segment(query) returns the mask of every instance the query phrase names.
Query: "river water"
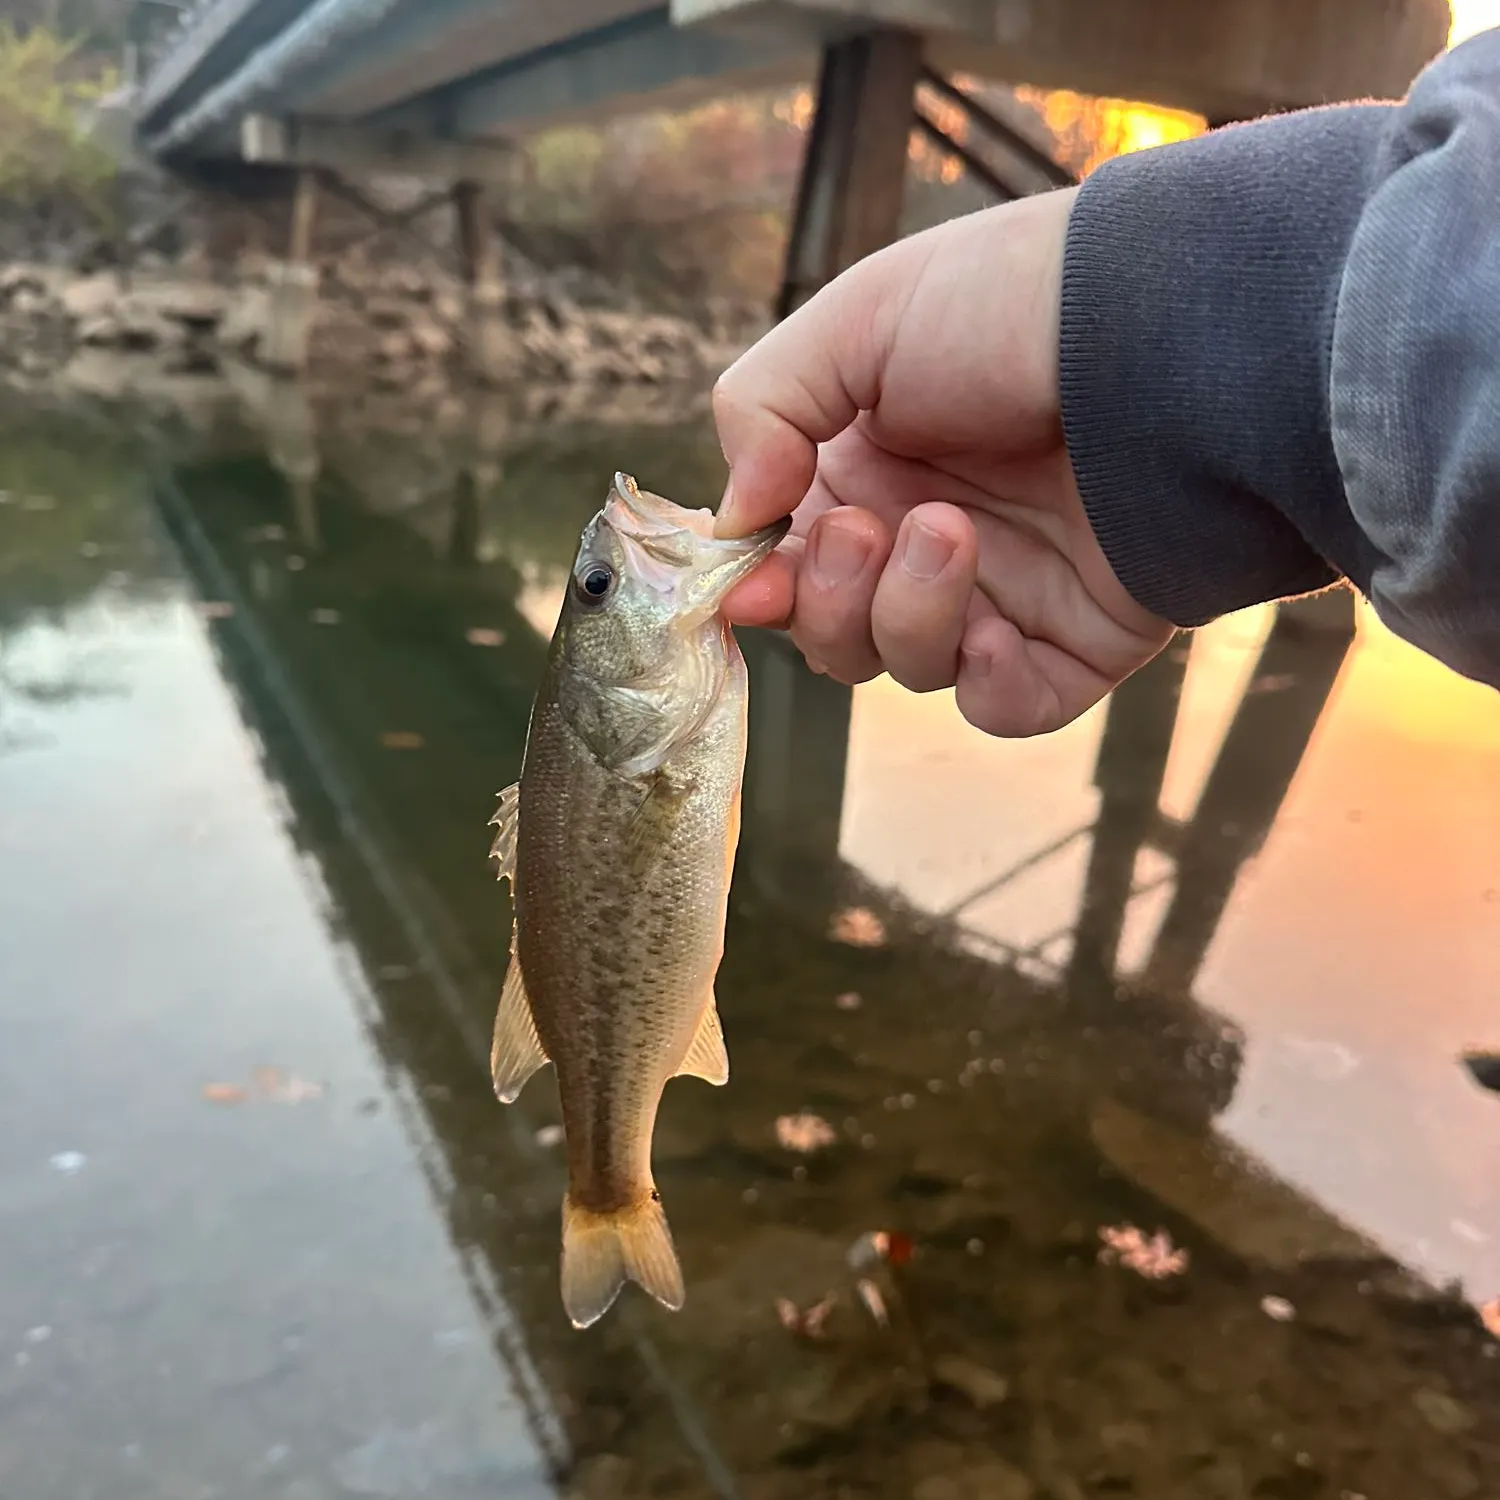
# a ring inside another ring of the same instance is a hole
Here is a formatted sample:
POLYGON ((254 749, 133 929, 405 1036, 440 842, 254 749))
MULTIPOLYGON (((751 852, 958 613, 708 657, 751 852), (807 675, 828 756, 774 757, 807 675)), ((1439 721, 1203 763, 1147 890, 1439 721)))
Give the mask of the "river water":
POLYGON ((981 1500, 1290 1497, 1397 1500, 1500 1495, 1500 1362, 1479 1310, 1500 1292, 1500 1097, 1479 1087, 1462 1058, 1500 1043, 1500 700, 1396 643, 1344 594, 1234 617, 1179 643, 1105 706, 1053 738, 1001 744, 966 728, 946 695, 916 698, 884 682, 850 692, 806 672, 778 639, 747 633, 754 715, 743 837, 719 996, 734 1074, 727 1090, 674 1083, 657 1133, 657 1172, 690 1287, 675 1317, 632 1294, 587 1334, 566 1325, 555 1286, 562 1165, 550 1073, 505 1110, 487 1084, 487 1037, 508 946, 509 908, 484 859, 495 792, 516 777, 529 704, 577 533, 616 467, 689 504, 715 501, 720 460, 703 418, 494 417, 471 428, 227 406, 195 421, 12 402, 0 414, 0 1486, 5 1500, 332 1500, 346 1496, 981 1500))

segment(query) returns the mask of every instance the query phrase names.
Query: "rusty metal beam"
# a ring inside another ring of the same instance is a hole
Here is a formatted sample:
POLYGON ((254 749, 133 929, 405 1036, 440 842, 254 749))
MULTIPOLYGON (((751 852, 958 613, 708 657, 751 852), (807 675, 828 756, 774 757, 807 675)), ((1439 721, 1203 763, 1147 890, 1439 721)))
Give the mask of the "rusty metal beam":
POLYGON ((775 307, 777 319, 785 317, 848 267, 898 238, 914 95, 922 65, 922 40, 912 33, 882 29, 830 44, 823 52, 816 112, 804 159, 782 285, 775 307))

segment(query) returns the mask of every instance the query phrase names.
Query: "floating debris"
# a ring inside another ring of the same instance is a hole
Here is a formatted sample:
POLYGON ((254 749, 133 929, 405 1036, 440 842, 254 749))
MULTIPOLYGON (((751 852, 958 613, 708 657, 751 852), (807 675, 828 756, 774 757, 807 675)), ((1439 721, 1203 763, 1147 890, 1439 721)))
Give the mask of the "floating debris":
POLYGON ((215 601, 199 601, 195 606, 196 613, 204 620, 215 620, 231 618, 235 613, 235 607, 231 602, 215 601))
POLYGON ((886 929, 879 917, 866 907, 851 907, 835 915, 829 933, 834 940, 850 946, 871 948, 882 946, 886 941, 886 929))
POLYGON ((331 626, 339 624, 341 620, 341 614, 338 610, 330 608, 318 608, 311 611, 310 617, 313 623, 325 626, 331 626))
POLYGON ((502 630, 486 627, 472 627, 466 633, 466 639, 469 644, 479 647, 498 648, 504 645, 507 636, 502 630))
POLYGON ((43 494, 31 494, 24 497, 22 501, 22 508, 29 511, 40 512, 53 510, 58 506, 55 497, 43 494))
POLYGON ((44 1343, 50 1339, 53 1331, 50 1325, 41 1324, 27 1329, 24 1336, 26 1342, 34 1345, 44 1343))
POLYGON ((565 1139, 565 1130, 561 1124, 549 1124, 538 1129, 535 1135, 535 1141, 540 1146, 550 1149, 562 1145, 565 1139))
POLYGON ((827 1338, 827 1319, 835 1304, 835 1298, 831 1294, 805 1309, 800 1309, 789 1299, 782 1297, 775 1299, 778 1317, 783 1327, 796 1336, 814 1340, 822 1340, 827 1338))
POLYGON ((231 1083, 211 1083, 203 1086, 202 1097, 209 1102, 223 1104, 239 1103, 248 1099, 248 1091, 244 1086, 231 1083))
POLYGON ((285 566, 290 571, 302 571, 306 566, 306 560, 302 556, 295 554, 290 554, 285 560, 285 566))
POLYGON ((1184 1273, 1189 1263, 1189 1252, 1185 1249, 1176 1249, 1165 1231, 1159 1230, 1149 1237, 1136 1226, 1127 1225, 1101 1227, 1098 1232, 1102 1245, 1097 1258, 1101 1264, 1118 1264, 1150 1280, 1163 1280, 1184 1273))
POLYGON ((252 528, 247 532, 247 537, 253 541, 284 541, 287 535, 286 528, 279 524, 272 523, 252 528))
POLYGON ((778 1118, 775 1126, 778 1143, 785 1149, 805 1153, 811 1153, 834 1144, 837 1138, 834 1128, 826 1121, 813 1113, 804 1112, 794 1115, 786 1115, 778 1118))
POLYGON ((425 739, 420 733, 409 731, 389 731, 380 735, 380 742, 385 748, 399 750, 417 749, 425 746, 425 739))
POLYGON ((50 1164, 53 1169, 67 1175, 74 1175, 83 1169, 88 1159, 84 1153, 74 1150, 68 1150, 54 1154, 50 1159, 50 1164))
POLYGON ((849 1012, 859 1010, 863 1003, 861 995, 853 991, 842 993, 835 997, 834 1005, 838 1010, 849 1012))
POLYGON ((1261 1299, 1260 1306, 1263 1313, 1274 1321, 1282 1323, 1288 1323, 1296 1319, 1296 1307, 1287 1299, 1274 1295, 1267 1295, 1261 1299))

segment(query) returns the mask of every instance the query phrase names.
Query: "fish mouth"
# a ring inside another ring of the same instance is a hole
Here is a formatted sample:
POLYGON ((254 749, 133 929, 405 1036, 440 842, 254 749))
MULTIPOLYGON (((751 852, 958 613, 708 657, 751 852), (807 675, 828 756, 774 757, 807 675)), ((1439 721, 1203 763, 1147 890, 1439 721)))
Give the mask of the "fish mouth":
POLYGON ((659 574, 662 585, 675 573, 679 584, 684 575, 692 577, 693 614, 713 612, 736 584, 757 568, 789 532, 792 518, 785 517, 743 538, 717 538, 713 532, 713 513, 708 509, 692 511, 640 488, 632 476, 616 473, 605 509, 605 519, 643 563, 650 559, 643 571, 648 574, 659 574))

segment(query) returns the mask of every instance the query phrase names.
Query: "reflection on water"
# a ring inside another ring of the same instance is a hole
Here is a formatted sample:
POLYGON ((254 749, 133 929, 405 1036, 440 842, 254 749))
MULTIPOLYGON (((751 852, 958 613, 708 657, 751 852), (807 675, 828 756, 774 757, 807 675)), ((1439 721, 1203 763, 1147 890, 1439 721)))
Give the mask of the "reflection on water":
POLYGON ((1235 618, 1177 644, 1085 721, 1048 740, 1002 745, 965 730, 947 700, 814 678, 776 637, 746 638, 754 681, 744 837, 719 994, 733 1064, 731 1087, 669 1089, 657 1138, 658 1175, 689 1280, 688 1308, 675 1318, 633 1296, 586 1335, 568 1328, 555 1290, 561 1163, 550 1074, 504 1110, 491 1097, 484 1062, 510 917, 484 859, 494 792, 516 776, 530 700, 577 531, 617 467, 686 502, 712 500, 719 457, 706 427, 538 423, 483 409, 439 443, 331 428, 265 397, 256 425, 134 445, 75 416, 10 413, 0 456, 0 883, 0 997, 9 1066, 0 1108, 0 1474, 30 1500, 92 1496, 808 1496, 999 1497, 1475 1496, 1500 1493, 1495 1348, 1472 1306, 1500 1292, 1500 1109, 1457 1060, 1496 1035, 1500 706, 1372 630, 1340 594, 1235 618))

